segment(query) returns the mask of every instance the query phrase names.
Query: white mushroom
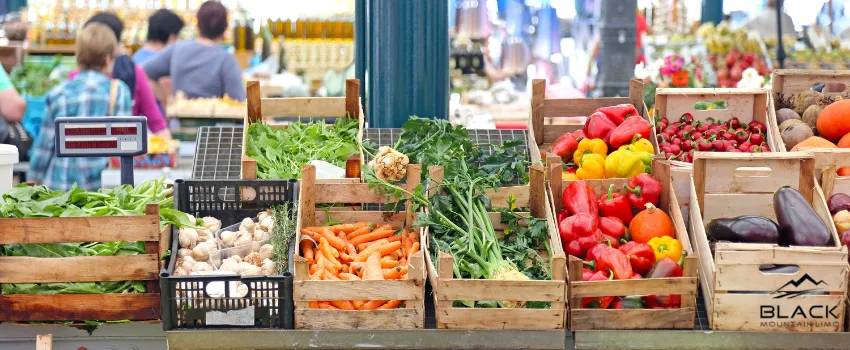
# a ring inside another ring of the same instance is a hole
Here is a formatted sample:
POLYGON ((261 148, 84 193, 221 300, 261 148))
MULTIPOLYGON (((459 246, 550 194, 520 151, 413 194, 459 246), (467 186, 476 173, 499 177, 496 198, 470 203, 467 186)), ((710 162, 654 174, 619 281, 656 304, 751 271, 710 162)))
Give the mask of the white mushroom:
POLYGON ((213 232, 214 232, 218 231, 221 227, 221 221, 213 217, 205 217, 202 219, 204 223, 203 226, 209 230, 213 232))
POLYGON ((173 275, 175 276, 179 276, 188 275, 189 273, 189 271, 185 269, 181 266, 179 266, 175 268, 173 275))
POLYGON ((234 244, 234 248, 235 247, 251 244, 253 240, 253 235, 250 233, 246 232, 242 232, 238 234, 234 244))
POLYGON ((274 254, 274 247, 270 244, 263 244, 265 245, 261 246, 258 252, 261 258, 266 259, 272 259, 274 254))
POLYGON ((191 256, 192 254, 192 249, 186 248, 182 248, 178 250, 178 258, 182 258, 187 256, 191 256))
POLYGON ((268 216, 260 221, 260 226, 262 226, 266 231, 271 232, 272 232, 274 224, 274 219, 272 216, 268 216))
POLYGON ((195 263, 193 270, 193 272, 209 272, 214 271, 213 267, 207 263, 202 261, 200 262, 195 263))
POLYGON ((196 260, 200 262, 209 260, 211 253, 210 247, 207 242, 203 242, 198 244, 192 251, 192 257, 196 260))
POLYGON ((198 240, 198 232, 191 228, 185 227, 178 230, 178 237, 179 243, 182 248, 192 248, 197 244, 198 240))
POLYGON ((228 231, 224 231, 220 233, 220 238, 223 244, 224 245, 228 247, 233 247, 235 243, 237 237, 237 233, 236 232, 228 231))
POLYGON ((269 259, 264 259, 261 268, 264 275, 271 275, 275 274, 276 264, 276 263, 269 259))
POLYGON ((245 269, 241 271, 241 275, 244 276, 258 276, 263 274, 263 272, 261 268, 257 266, 253 265, 250 265, 245 267, 245 269))
POLYGON ((253 233, 253 235, 252 240, 258 242, 264 241, 269 239, 270 237, 270 233, 261 229, 256 229, 253 233))
POLYGON ((205 228, 201 228, 196 230, 198 238, 197 238, 199 242, 204 242, 215 239, 213 234, 209 229, 205 228))
POLYGON ((219 268, 219 271, 228 271, 233 272, 238 274, 238 271, 237 273, 239 262, 229 258, 224 260, 219 268))
POLYGON ((240 274, 244 271, 254 265, 251 264, 243 261, 244 262, 240 262, 237 267, 238 273, 237 271, 233 271, 240 274))
POLYGON ((255 223, 252 219, 248 218, 244 218, 239 227, 239 230, 252 231, 253 231, 254 227, 255 227, 255 223))
POLYGON ((196 262, 191 256, 187 256, 183 258, 182 259, 180 266, 186 270, 188 271, 192 271, 196 262))

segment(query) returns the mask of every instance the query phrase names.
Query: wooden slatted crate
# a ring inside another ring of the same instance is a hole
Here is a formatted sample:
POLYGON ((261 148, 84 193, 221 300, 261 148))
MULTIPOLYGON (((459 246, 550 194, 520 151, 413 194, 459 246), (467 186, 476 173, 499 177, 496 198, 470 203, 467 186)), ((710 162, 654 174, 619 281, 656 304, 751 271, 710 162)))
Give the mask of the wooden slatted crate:
MULTIPOLYGON (((570 255, 568 268, 569 328, 573 330, 677 329, 693 329, 696 312, 697 278, 698 257, 691 246, 686 227, 671 181, 669 162, 659 159, 653 161, 652 176, 662 182, 662 191, 658 207, 669 215, 674 225, 676 236, 688 254, 683 264, 683 277, 635 280, 589 281, 582 281, 582 260, 570 255), (604 296, 629 296, 632 295, 682 295, 681 307, 673 309, 590 309, 582 308, 581 298, 604 296)), ((630 179, 605 179, 603 180, 585 180, 598 194, 607 193, 611 184, 615 185, 616 192, 626 195, 623 185, 628 183, 630 179)), ((573 181, 549 181, 549 188, 552 208, 556 214, 564 209, 561 192, 573 181)), ((561 167, 549 165, 550 179, 560 178, 561 167)))
POLYGON ((692 239, 701 258, 699 271, 710 327, 715 330, 756 331, 800 331, 833 332, 843 330, 848 271, 848 249, 840 245, 822 191, 814 179, 815 160, 811 154, 800 152, 779 153, 743 154, 700 153, 695 159, 691 190, 690 224, 692 239), (760 215, 776 220, 773 205, 773 193, 782 186, 790 186, 800 191, 833 234, 834 244, 828 247, 785 247, 769 244, 731 243, 716 243, 712 253, 705 226, 710 220, 748 215, 760 215), (798 270, 791 274, 766 273, 761 270, 772 265, 794 265, 798 270))
MULTIPOLYGON (((295 328, 300 329, 401 329, 424 328, 425 266, 423 249, 409 257, 408 280, 346 281, 309 280, 309 262, 301 256, 300 244, 295 251, 295 281, 293 287, 295 306, 295 328), (309 308, 309 301, 327 301, 328 300, 403 300, 404 305, 398 309, 376 310, 333 310, 309 308)), ((316 208, 321 204, 354 203, 384 204, 388 199, 364 183, 317 183, 316 178, 316 168, 310 164, 303 167, 300 191, 297 240, 301 240, 301 228, 322 225, 330 221, 345 223, 370 222, 380 225, 390 224, 396 229, 412 225, 415 214, 408 205, 406 212, 398 213, 383 211, 366 211, 335 207, 327 209, 316 208)), ((408 180, 405 188, 411 191, 418 185, 421 172, 419 165, 409 165, 407 172, 408 180)))
POLYGON ((146 293, 112 294, 0 294, 0 321, 20 321, 157 320, 161 318, 159 285, 160 257, 166 252, 171 230, 160 230, 158 205, 148 204, 145 216, 42 218, 16 218, 0 219, 0 244, 35 244, 80 242, 145 241, 146 254, 119 256, 98 256, 43 258, 29 257, 0 257, 0 283, 43 283, 129 281, 146 281, 146 293))
MULTIPOLYGON (((247 82, 247 113, 244 120, 244 127, 242 149, 242 160, 241 179, 257 179, 257 162, 247 155, 248 126, 254 123, 263 122, 264 118, 299 117, 340 117, 355 118, 359 120, 358 135, 357 133, 358 142, 362 142, 364 125, 362 105, 359 92, 360 82, 356 79, 347 79, 346 84, 346 97, 272 98, 262 97, 260 82, 256 81, 247 82)), ((346 163, 346 179, 332 179, 327 181, 336 183, 345 182, 353 183, 359 182, 362 153, 350 156, 346 163)), ((286 128, 287 124, 272 124, 271 128, 286 128)))
MULTIPOLYGON (((549 229, 550 243, 553 254, 550 258, 552 276, 551 280, 532 280, 526 281, 506 280, 456 279, 453 270, 453 256, 441 251, 436 257, 440 260, 436 264, 428 242, 428 227, 424 229, 426 242, 428 275, 433 291, 438 328, 475 329, 563 329, 565 325, 566 259, 562 249, 551 209, 546 203, 544 171, 541 165, 530 167, 530 185, 505 187, 495 191, 490 190, 485 193, 494 207, 507 208, 506 198, 513 194, 516 198, 516 207, 530 207, 531 215, 538 218, 546 218, 549 229), (502 300, 509 301, 542 301, 551 303, 550 309, 514 308, 474 308, 454 307, 453 302, 457 300, 484 301, 502 300)), ((500 213, 491 211, 490 218, 497 233, 505 229, 506 225, 500 223, 500 213)), ((442 169, 438 167, 430 169, 430 178, 437 182, 442 182, 442 169)))

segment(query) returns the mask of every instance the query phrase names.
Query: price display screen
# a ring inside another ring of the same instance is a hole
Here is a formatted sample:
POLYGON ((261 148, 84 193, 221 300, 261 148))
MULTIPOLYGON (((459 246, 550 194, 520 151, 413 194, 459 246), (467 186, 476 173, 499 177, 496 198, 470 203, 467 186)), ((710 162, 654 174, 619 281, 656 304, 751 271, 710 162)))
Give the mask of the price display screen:
POLYGON ((132 127, 117 127, 113 126, 112 128, 111 126, 111 135, 134 135, 138 132, 138 128, 134 126, 132 127))
POLYGON ((68 149, 114 149, 118 147, 118 143, 117 140, 88 140, 90 141, 82 140, 69 141, 65 140, 65 148, 68 149))
POLYGON ((105 125, 101 127, 66 127, 65 132, 65 136, 101 136, 107 134, 107 130, 105 125))
POLYGON ((56 119, 55 124, 56 136, 56 153, 58 157, 99 157, 122 156, 135 156, 147 153, 147 123, 145 117, 63 117, 56 119))

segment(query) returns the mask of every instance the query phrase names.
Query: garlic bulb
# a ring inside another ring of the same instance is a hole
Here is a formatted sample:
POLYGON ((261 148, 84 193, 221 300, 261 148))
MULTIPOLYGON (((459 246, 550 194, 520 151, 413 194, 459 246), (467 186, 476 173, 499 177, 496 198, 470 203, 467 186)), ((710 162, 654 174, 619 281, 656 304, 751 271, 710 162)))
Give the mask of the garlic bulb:
POLYGON ((261 226, 268 232, 272 232, 274 224, 274 219, 272 216, 268 216, 260 221, 260 226, 261 226))
POLYGON ((197 222, 197 218, 194 216, 190 214, 187 214, 189 218, 189 221, 194 224, 198 223, 197 222))
POLYGON ((200 262, 209 260, 211 253, 210 246, 206 242, 202 242, 193 248, 192 253, 192 257, 196 260, 200 262))
POLYGON ((262 266, 263 262, 263 258, 256 252, 252 252, 245 257, 244 256, 243 261, 255 266, 262 266))
POLYGON ((237 273, 239 262, 229 258, 224 260, 219 268, 219 271, 228 271, 232 272, 237 273))
POLYGON ((235 255, 229 258, 230 259, 231 259, 237 262, 237 263, 241 263, 243 260, 241 256, 235 255))
POLYGON ((213 267, 207 263, 202 261, 200 262, 195 263, 193 270, 193 272, 209 272, 214 271, 213 267))
POLYGON ((234 245, 236 240, 237 234, 236 232, 228 231, 224 231, 220 233, 220 238, 224 246, 231 247, 235 246, 234 245))
POLYGON ((215 239, 214 238, 214 236, 212 232, 208 229, 204 228, 199 228, 201 229, 196 230, 199 242, 204 242, 215 239))
POLYGON ((198 240, 198 233, 194 229, 185 227, 180 229, 178 233, 178 237, 179 243, 182 248, 192 248, 197 244, 198 240))
POLYGON ((275 272, 276 267, 276 263, 269 259, 264 259, 261 268, 264 275, 273 275, 275 272))
POLYGON ((270 244, 265 244, 259 249, 258 253, 262 259, 272 259, 272 258, 274 254, 274 247, 270 244))
POLYGON ((245 218, 241 223, 238 230, 253 231, 255 226, 255 222, 251 219, 249 218, 245 218))
POLYGON ((252 265, 248 265, 243 271, 242 269, 241 275, 244 276, 258 276, 263 274, 263 272, 261 268, 257 266, 252 265))
POLYGON ((240 262, 237 266, 237 271, 233 271, 240 274, 244 271, 254 265, 251 264, 243 261, 244 262, 240 262))
POLYGON ((211 239, 211 240, 204 242, 210 249, 211 252, 214 252, 218 250, 219 249, 219 245, 217 241, 215 239, 211 239))
POLYGON ((253 233, 253 238, 252 236, 253 241, 262 242, 260 241, 268 240, 270 237, 270 233, 261 229, 256 229, 253 233))
POLYGON ((235 247, 251 244, 253 240, 253 235, 250 233, 246 232, 242 232, 238 234, 234 244, 234 248, 235 247))
POLYGON ((203 227, 207 228, 209 231, 214 232, 218 231, 221 227, 221 221, 213 217, 203 217, 203 223, 204 221, 203 227))
POLYGON ((261 222, 271 215, 270 214, 268 211, 263 211, 259 213, 258 213, 257 217, 259 222, 261 222))
POLYGON ((189 273, 189 271, 185 269, 181 266, 179 266, 175 268, 173 275, 176 276, 181 276, 188 275, 189 273))
POLYGON ((185 270, 192 271, 196 262, 191 256, 187 256, 183 258, 182 259, 180 266, 184 268, 185 270))
POLYGON ((191 256, 192 252, 192 249, 186 248, 182 248, 178 250, 178 258, 182 258, 187 256, 191 256))

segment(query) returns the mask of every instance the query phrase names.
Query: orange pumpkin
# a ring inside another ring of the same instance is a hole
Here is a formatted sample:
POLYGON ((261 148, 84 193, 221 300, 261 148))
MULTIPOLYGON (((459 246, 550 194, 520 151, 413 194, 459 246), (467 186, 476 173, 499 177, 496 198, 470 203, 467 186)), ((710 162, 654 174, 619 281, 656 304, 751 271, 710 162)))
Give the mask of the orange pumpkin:
POLYGON ((821 136, 833 142, 837 141, 850 132, 850 99, 846 100, 839 100, 827 106, 823 109, 818 117, 817 124, 817 130, 821 136))
POLYGON ((836 145, 829 141, 823 138, 815 136, 813 136, 806 139, 795 146, 790 150, 793 152, 798 150, 801 148, 809 147, 814 148, 836 148, 836 145))
POLYGON ((672 221, 668 215, 650 203, 646 203, 646 209, 638 213, 629 224, 629 230, 633 241, 640 243, 647 243, 653 238, 667 236, 675 238, 675 233, 672 221))
POLYGON ((850 176, 850 167, 844 167, 838 169, 837 174, 838 176, 847 177, 845 176, 850 176))
POLYGON ((849 133, 845 135, 839 140, 839 141, 837 145, 840 148, 850 148, 850 133, 849 133))

